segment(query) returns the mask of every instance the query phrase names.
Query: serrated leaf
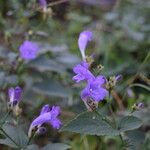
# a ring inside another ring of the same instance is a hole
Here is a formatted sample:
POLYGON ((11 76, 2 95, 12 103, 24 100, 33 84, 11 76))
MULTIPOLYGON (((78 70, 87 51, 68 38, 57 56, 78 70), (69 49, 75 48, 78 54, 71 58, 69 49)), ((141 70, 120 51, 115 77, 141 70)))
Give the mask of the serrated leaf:
POLYGON ((119 123, 118 127, 122 133, 122 131, 127 131, 139 128, 142 124, 142 122, 139 118, 132 116, 126 116, 122 118, 119 123))
POLYGON ((79 115, 74 119, 67 124, 62 127, 61 131, 67 131, 79 133, 83 134, 94 135, 108 135, 110 136, 119 135, 119 131, 115 129, 114 129, 107 123, 101 119, 98 115, 93 112, 84 112, 79 115))
POLYGON ((42 148, 40 149, 43 150, 66 150, 71 147, 67 145, 62 143, 55 143, 53 144, 49 144, 42 148))
POLYGON ((19 128, 13 127, 15 126, 7 125, 6 124, 3 126, 3 130, 10 136, 8 137, 12 137, 10 138, 14 140, 12 142, 9 138, 1 139, 0 140, 0 144, 8 145, 9 146, 15 148, 21 147, 25 147, 27 143, 28 139, 27 135, 24 133, 22 129, 18 127, 19 128))
POLYGON ((135 148, 136 149, 142 149, 142 145, 144 141, 145 137, 144 132, 142 132, 138 130, 134 130, 132 131, 128 131, 127 130, 126 135, 132 144, 135 148))

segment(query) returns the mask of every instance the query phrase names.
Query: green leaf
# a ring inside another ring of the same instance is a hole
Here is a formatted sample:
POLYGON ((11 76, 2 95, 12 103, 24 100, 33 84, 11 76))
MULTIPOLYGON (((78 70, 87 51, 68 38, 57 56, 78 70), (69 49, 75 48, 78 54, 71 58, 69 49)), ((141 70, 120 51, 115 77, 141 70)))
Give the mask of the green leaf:
POLYGON ((66 150, 70 148, 71 147, 67 145, 62 143, 55 143, 53 144, 49 144, 45 146, 42 148, 40 149, 43 150, 66 150))
POLYGON ((134 144, 135 149, 142 149, 142 147, 145 137, 144 132, 143 132, 136 130, 132 130, 134 131, 127 131, 126 134, 128 138, 132 144, 133 146, 134 144))
POLYGON ((6 126, 6 123, 4 127, 3 125, 3 130, 8 134, 11 139, 13 139, 13 141, 11 140, 7 137, 4 139, 0 139, 0 144, 2 144, 15 148, 21 147, 25 147, 27 143, 28 139, 27 135, 25 134, 21 128, 17 127, 17 128, 13 126, 7 124, 6 126))
POLYGON ((138 118, 134 116, 126 116, 122 118, 119 123, 118 127, 122 133, 122 131, 127 131, 139 128, 142 124, 142 121, 138 118))
POLYGON ((100 118, 100 116, 99 116, 93 112, 84 112, 79 115, 74 119, 67 124, 62 127, 61 131, 67 131, 79 133, 83 134, 94 135, 108 135, 110 136, 119 135, 119 131, 115 129, 114 129, 107 123, 100 118))
POLYGON ((41 72, 50 71, 61 73, 63 73, 65 70, 63 66, 59 63, 47 57, 43 56, 42 56, 40 57, 39 57, 36 59, 32 61, 28 64, 29 67, 34 68, 39 71, 41 72))
POLYGON ((24 150, 40 150, 38 146, 34 144, 30 145, 24 150))
POLYGON ((61 84, 57 82, 52 80, 46 80, 42 82, 38 82, 33 85, 33 91, 39 93, 39 94, 43 94, 49 96, 65 97, 68 97, 69 96, 69 92, 70 90, 66 88, 66 89, 61 85, 59 85, 61 84))

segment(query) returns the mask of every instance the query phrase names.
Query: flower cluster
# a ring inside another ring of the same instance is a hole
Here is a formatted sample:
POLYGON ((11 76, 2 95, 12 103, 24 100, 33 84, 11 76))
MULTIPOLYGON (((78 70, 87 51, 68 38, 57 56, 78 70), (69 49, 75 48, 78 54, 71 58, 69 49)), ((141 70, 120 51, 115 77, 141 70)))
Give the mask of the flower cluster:
MULTIPOLYGON (((93 35, 91 31, 84 31, 80 33, 78 41, 78 45, 82 56, 83 61, 79 64, 74 67, 73 70, 76 75, 73 78, 74 81, 78 83, 81 81, 86 81, 86 86, 81 92, 81 98, 84 102, 88 109, 88 110, 92 110, 93 109, 91 107, 95 108, 96 105, 106 97, 111 89, 116 85, 116 81, 117 82, 123 77, 120 75, 114 77, 110 77, 110 79, 108 80, 102 75, 94 76, 90 70, 89 70, 91 62, 90 60, 89 62, 85 54, 85 51, 88 41, 90 41, 93 39, 93 35)), ((101 66, 100 66, 101 68, 103 67, 101 66)))
POLYGON ((83 31, 82 33, 81 31, 78 41, 79 49, 80 49, 83 60, 80 64, 76 65, 73 69, 74 73, 76 73, 76 75, 72 79, 78 83, 83 80, 87 83, 85 88, 81 91, 81 98, 84 102, 88 102, 90 100, 94 101, 96 103, 103 100, 108 94, 108 92, 105 87, 107 80, 104 76, 100 75, 96 77, 95 77, 89 69, 90 66, 88 62, 86 62, 85 51, 87 43, 92 40, 93 34, 92 36, 92 32, 88 31, 83 31))
POLYGON ((81 91, 81 96, 82 100, 86 100, 90 98, 91 99, 98 102, 102 100, 108 95, 108 91, 105 88, 105 84, 107 80, 106 79, 104 76, 100 75, 96 77, 90 72, 88 63, 84 61, 82 61, 82 62, 73 68, 73 70, 76 74, 73 78, 73 80, 77 82, 78 83, 83 80, 85 80, 87 83, 86 87, 81 91))

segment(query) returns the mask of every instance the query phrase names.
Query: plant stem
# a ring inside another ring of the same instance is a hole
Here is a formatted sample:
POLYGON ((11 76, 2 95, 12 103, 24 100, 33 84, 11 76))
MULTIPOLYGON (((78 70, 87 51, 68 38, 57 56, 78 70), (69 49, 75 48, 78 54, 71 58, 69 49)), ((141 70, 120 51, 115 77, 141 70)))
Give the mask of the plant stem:
POLYGON ((90 150, 89 147, 88 141, 87 138, 86 134, 83 138, 83 140, 84 146, 86 150, 90 150))
MULTIPOLYGON (((109 103, 107 100, 108 107, 111 113, 115 127, 116 129, 117 126, 115 118, 115 114, 114 113, 111 105, 110 102, 109 103)), ((124 141, 120 132, 119 136, 121 140, 123 145, 124 145, 124 141)), ((110 95, 111 91, 109 91, 109 101, 110 101, 110 95)))
POLYGON ((29 139, 27 143, 27 147, 28 146, 35 135, 35 131, 34 134, 33 132, 29 139))
POLYGON ((110 101, 110 94, 111 92, 109 90, 109 99, 107 101, 107 105, 110 112, 112 116, 115 127, 116 127, 116 124, 115 115, 112 108, 110 101))
POLYGON ((0 126, 0 129, 6 137, 10 139, 19 149, 21 147, 7 134, 0 126))

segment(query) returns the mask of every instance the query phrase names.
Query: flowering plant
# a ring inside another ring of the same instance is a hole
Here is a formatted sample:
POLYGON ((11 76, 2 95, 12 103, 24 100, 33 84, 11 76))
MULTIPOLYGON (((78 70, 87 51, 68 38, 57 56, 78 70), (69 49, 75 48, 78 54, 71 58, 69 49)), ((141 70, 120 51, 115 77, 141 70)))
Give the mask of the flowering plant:
POLYGON ((4 1, 0 1, 0 32, 1 36, 0 41, 0 140, 0 150, 12 149, 25 150, 58 150, 77 149, 81 150, 114 149, 118 150, 123 149, 149 149, 149 102, 147 101, 149 97, 149 82, 148 75, 149 67, 148 63, 150 56, 150 52, 146 56, 144 53, 149 44, 146 14, 147 9, 146 0, 141 3, 111 0, 83 0, 73 1, 63 0, 59 0, 51 2, 48 0, 40 0, 22 1, 12 0, 11 3, 4 1), (111 11, 107 13, 106 11, 112 3, 117 6, 111 11), (134 6, 134 12, 129 10, 134 6), (86 30, 80 32, 84 26, 86 30), (146 8, 141 9, 145 4, 146 8), (104 7, 104 9, 98 9, 104 7))

